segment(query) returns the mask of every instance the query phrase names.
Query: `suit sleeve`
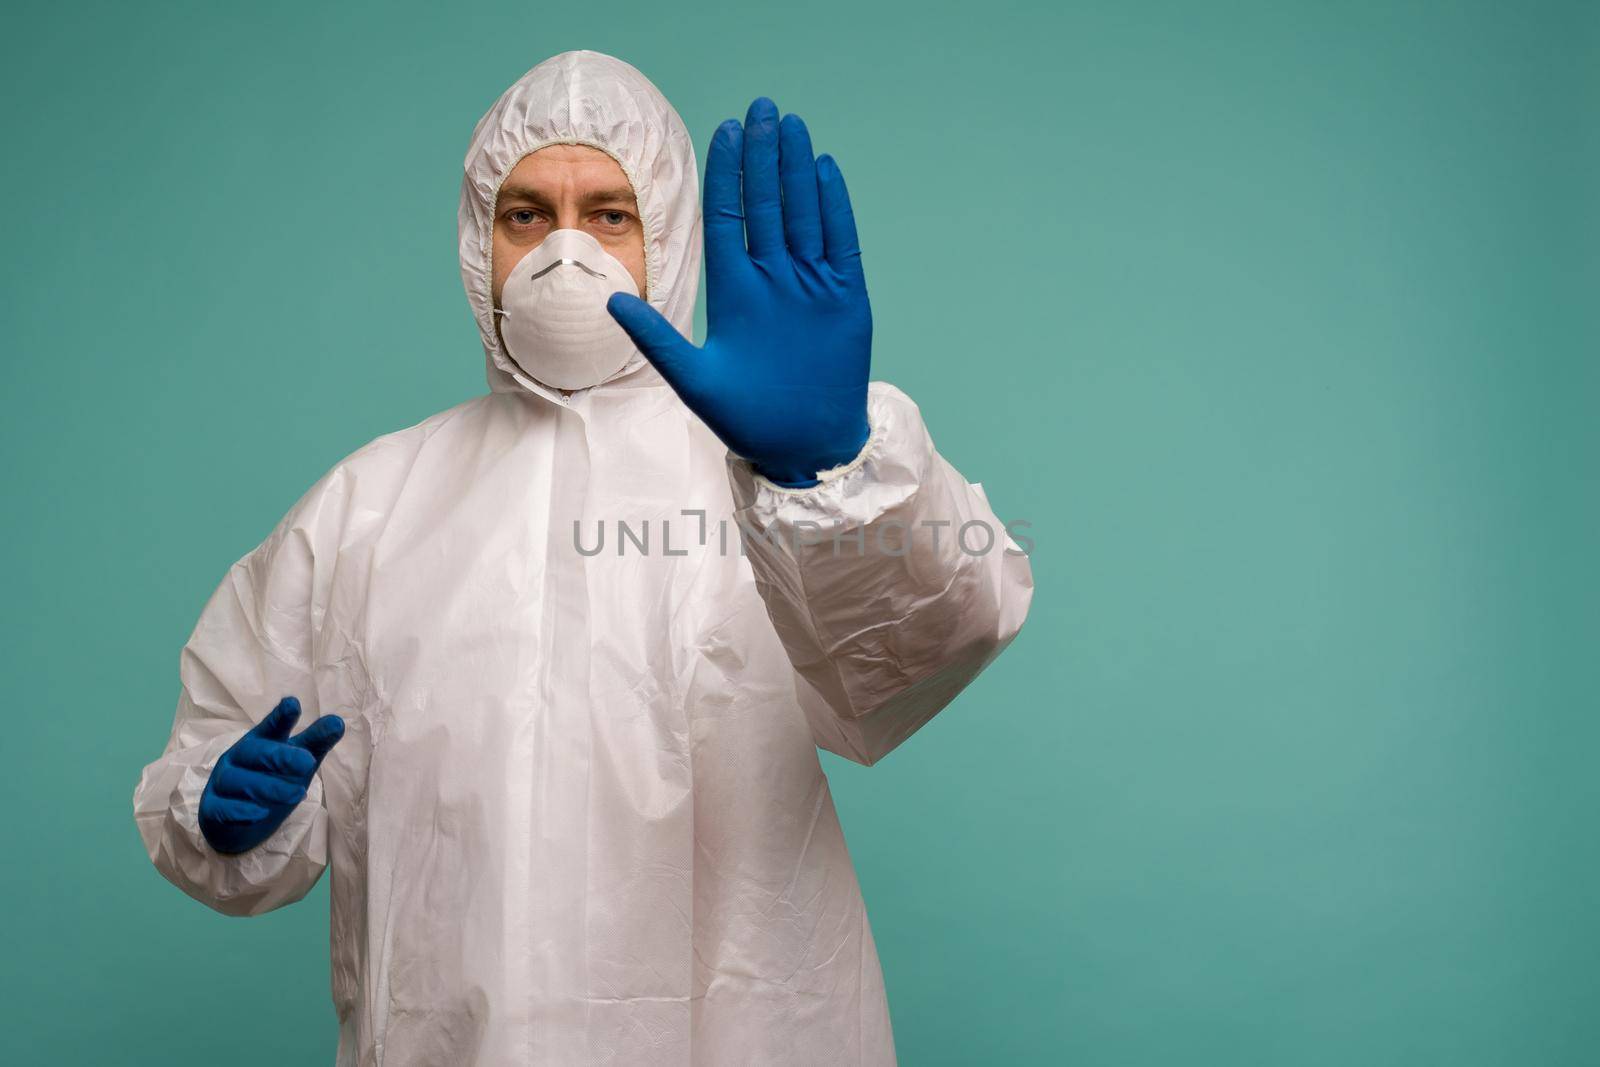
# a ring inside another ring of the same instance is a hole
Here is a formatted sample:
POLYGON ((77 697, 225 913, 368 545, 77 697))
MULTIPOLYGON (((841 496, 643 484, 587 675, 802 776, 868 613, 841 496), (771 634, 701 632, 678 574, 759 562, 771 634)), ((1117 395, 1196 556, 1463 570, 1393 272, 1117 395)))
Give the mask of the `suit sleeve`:
POLYGON ((337 470, 314 486, 261 545, 232 566, 209 600, 180 656, 181 689, 170 736, 162 755, 144 768, 133 796, 134 818, 150 859, 163 876, 192 897, 227 915, 256 915, 299 900, 314 886, 328 862, 328 820, 320 775, 312 780, 307 795, 267 841, 242 854, 218 854, 203 837, 197 822, 201 795, 217 759, 284 696, 297 696, 304 710, 296 729, 304 729, 319 716, 312 657, 319 610, 317 593, 328 568, 316 541, 339 502, 337 470))
POLYGON ((778 487, 730 454, 729 467, 738 523, 760 594, 796 671, 802 677, 801 702, 818 745, 867 766, 884 757, 942 709, 1010 643, 1023 624, 1033 592, 1029 560, 991 509, 980 486, 968 483, 935 449, 915 404, 896 387, 876 381, 869 388, 870 437, 859 456, 848 465, 820 475, 821 484, 804 490, 778 487))

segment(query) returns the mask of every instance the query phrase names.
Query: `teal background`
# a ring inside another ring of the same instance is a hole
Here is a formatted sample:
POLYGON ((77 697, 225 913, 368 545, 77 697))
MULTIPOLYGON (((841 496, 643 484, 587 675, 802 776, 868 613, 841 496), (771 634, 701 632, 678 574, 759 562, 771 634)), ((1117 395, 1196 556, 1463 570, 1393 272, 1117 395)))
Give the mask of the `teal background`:
POLYGON ((951 708, 878 768, 826 758, 882 955, 903 1064, 1576 1064, 1600 1062, 1597 654, 1600 293, 1600 17, 1594 4, 1386 3, 641 5, 597 4, 211 6, 14 3, 3 36, 5 595, 4 952, 0 1060, 18 1064, 331 1063, 336 1028, 328 996, 326 884, 301 905, 249 922, 215 916, 162 881, 141 852, 130 791, 171 725, 178 652, 213 586, 317 477, 353 448, 483 390, 482 357, 460 287, 454 242, 459 166, 472 125, 505 86, 546 55, 585 46, 629 58, 675 102, 699 144, 758 93, 802 114, 852 183, 878 327, 875 372, 917 398, 944 453, 1035 535, 1036 603, 1019 642, 951 708))

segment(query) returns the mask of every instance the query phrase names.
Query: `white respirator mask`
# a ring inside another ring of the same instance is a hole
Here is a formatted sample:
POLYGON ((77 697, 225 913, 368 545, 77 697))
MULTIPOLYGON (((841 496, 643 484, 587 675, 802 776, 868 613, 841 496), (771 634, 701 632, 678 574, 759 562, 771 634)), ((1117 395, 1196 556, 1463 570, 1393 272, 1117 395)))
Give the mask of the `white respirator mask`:
POLYGON ((597 240, 582 231, 563 229, 552 231, 512 269, 504 284, 500 306, 493 313, 500 317, 500 336, 509 355, 524 372, 545 385, 571 391, 601 384, 621 371, 638 349, 605 308, 612 293, 638 294, 638 286, 627 268, 604 250, 597 240))

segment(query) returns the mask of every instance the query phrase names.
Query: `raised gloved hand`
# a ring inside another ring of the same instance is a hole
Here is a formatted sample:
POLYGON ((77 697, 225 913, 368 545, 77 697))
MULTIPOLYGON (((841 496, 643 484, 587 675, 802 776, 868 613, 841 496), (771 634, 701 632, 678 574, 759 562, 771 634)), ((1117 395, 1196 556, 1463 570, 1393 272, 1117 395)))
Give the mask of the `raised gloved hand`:
POLYGON ((842 175, 830 155, 813 158, 809 133, 797 115, 779 116, 773 101, 761 97, 750 106, 744 126, 730 119, 716 130, 708 155, 703 203, 707 280, 708 340, 697 349, 642 299, 620 292, 609 299, 607 308, 683 400, 729 448, 774 482, 794 488, 815 485, 817 472, 852 461, 869 437, 866 401, 870 365, 871 319, 853 214, 842 175))
POLYGON ((213 770, 200 801, 199 824, 205 839, 220 853, 242 853, 267 840, 304 796, 323 759, 344 734, 344 721, 337 715, 325 715, 295 737, 289 735, 302 710, 296 697, 286 697, 260 722, 223 753, 213 770))

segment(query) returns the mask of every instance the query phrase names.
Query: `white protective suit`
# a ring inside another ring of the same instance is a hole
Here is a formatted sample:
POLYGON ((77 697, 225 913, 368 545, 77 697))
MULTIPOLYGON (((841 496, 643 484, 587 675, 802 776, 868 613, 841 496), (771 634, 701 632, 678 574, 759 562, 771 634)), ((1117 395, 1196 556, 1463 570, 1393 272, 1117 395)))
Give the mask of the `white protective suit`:
POLYGON ((138 827, 154 865, 184 892, 229 915, 255 915, 300 899, 331 866, 332 978, 341 1065, 892 1064, 894 1051, 880 966, 816 745, 867 765, 881 758, 949 702, 1016 634, 1031 599, 1031 577, 982 495, 935 452, 914 404, 882 382, 870 387, 871 437, 861 456, 810 490, 778 489, 728 452, 638 355, 611 382, 565 397, 525 378, 498 345, 491 310, 491 229, 498 186, 522 157, 550 143, 588 143, 614 155, 634 186, 643 221, 649 301, 686 335, 691 329, 702 251, 696 158, 682 120, 640 72, 611 57, 578 51, 543 62, 511 87, 476 127, 467 158, 459 216, 461 268, 486 353, 491 392, 360 448, 313 486, 261 545, 233 566, 207 604, 181 657, 182 690, 166 752, 144 770, 133 799, 138 827), (239 855, 216 854, 197 827, 198 801, 216 758, 285 694, 302 701, 301 729, 323 713, 342 714, 348 727, 303 801, 265 844, 239 855), (974 519, 998 531, 995 549, 977 555, 957 548, 955 529, 974 519), (794 534, 813 521, 846 534, 837 544, 794 534), (735 513, 748 524, 754 544, 741 556, 735 513), (937 544, 917 524, 943 522, 937 544))

